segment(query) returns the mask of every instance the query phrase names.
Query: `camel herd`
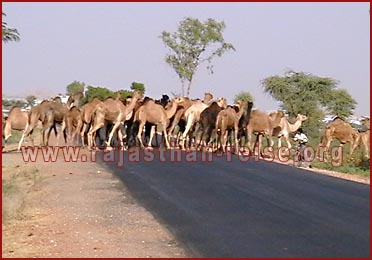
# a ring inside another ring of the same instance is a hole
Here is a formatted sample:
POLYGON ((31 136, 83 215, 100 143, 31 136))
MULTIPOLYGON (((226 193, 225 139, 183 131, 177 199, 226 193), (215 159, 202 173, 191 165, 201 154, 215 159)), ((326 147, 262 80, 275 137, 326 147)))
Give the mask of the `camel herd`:
MULTIPOLYGON (((106 146, 111 146, 114 138, 124 143, 124 147, 137 144, 144 148, 144 129, 150 129, 149 137, 146 146, 150 146, 156 131, 162 133, 167 148, 171 147, 170 142, 183 149, 209 147, 226 151, 229 133, 234 133, 234 141, 229 143, 234 145, 237 152, 239 143, 252 149, 252 135, 256 135, 260 143, 262 136, 266 137, 270 147, 274 144, 273 137, 278 137, 278 147, 281 147, 281 139, 284 138, 288 148, 291 148, 290 134, 296 131, 308 117, 299 113, 294 124, 290 123, 283 112, 279 111, 269 114, 259 110, 252 110, 253 102, 238 101, 235 105, 227 105, 226 99, 222 97, 213 100, 213 94, 205 93, 204 99, 191 99, 184 97, 176 97, 170 100, 164 94, 162 100, 155 100, 147 97, 143 98, 142 94, 136 91, 131 98, 122 101, 119 97, 102 100, 95 98, 81 107, 78 106, 82 93, 71 96, 65 105, 60 99, 46 100, 35 106, 28 112, 24 112, 18 107, 13 107, 5 121, 3 134, 5 140, 9 138, 12 130, 24 131, 18 146, 19 150, 25 138, 31 138, 32 145, 34 145, 31 135, 37 125, 41 123, 41 145, 47 146, 52 130, 56 134, 58 143, 64 136, 64 142, 70 145, 86 145, 86 140, 89 148, 96 148, 96 136, 99 129, 106 127, 110 130, 105 142, 106 146), (59 123, 61 127, 59 132, 57 127, 59 123)), ((325 127, 320 144, 329 148, 333 139, 338 139, 341 144, 350 143, 350 154, 362 143, 366 154, 364 155, 369 156, 369 119, 363 122, 367 130, 363 132, 356 131, 346 122, 338 118, 325 127)))

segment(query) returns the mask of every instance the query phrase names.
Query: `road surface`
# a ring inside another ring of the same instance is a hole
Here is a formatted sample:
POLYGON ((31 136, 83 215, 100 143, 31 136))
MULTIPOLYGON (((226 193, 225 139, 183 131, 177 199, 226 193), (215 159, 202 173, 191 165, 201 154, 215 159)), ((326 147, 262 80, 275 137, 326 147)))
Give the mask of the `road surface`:
POLYGON ((260 160, 256 162, 252 158, 247 162, 241 162, 235 155, 230 162, 226 157, 213 158, 213 162, 202 162, 199 157, 197 162, 186 161, 186 154, 182 154, 181 162, 172 162, 169 151, 164 158, 155 152, 154 160, 145 162, 144 152, 141 152, 141 162, 133 162, 136 156, 129 158, 127 152, 116 155, 124 159, 124 166, 119 167, 117 162, 106 163, 124 183, 137 201, 143 205, 162 223, 169 229, 193 256, 202 257, 370 257, 370 186, 315 173, 285 165, 260 160))

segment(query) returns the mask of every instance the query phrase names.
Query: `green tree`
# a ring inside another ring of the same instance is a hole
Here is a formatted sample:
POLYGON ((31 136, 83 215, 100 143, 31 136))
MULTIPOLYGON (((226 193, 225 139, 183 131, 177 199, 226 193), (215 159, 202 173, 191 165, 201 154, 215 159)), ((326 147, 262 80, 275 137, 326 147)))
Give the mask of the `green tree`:
POLYGON ((133 82, 132 83, 130 87, 131 90, 134 91, 138 91, 142 93, 143 95, 145 92, 145 85, 143 83, 133 82))
POLYGON ((103 87, 98 87, 88 86, 87 89, 86 93, 85 91, 85 96, 82 101, 82 104, 85 104, 89 102, 95 98, 96 97, 101 100, 104 100, 110 97, 115 97, 115 92, 103 87))
POLYGON ((275 99, 281 102, 281 109, 286 110, 290 117, 294 117, 299 113, 310 116, 308 120, 304 122, 304 127, 307 132, 310 132, 315 135, 321 127, 322 123, 321 121, 326 113, 332 113, 339 116, 344 117, 352 115, 352 111, 355 107, 356 102, 351 97, 346 90, 337 89, 338 80, 326 77, 319 77, 308 73, 300 72, 295 72, 290 70, 283 76, 271 76, 261 81, 265 92, 269 94, 275 99))
POLYGON ((234 46, 224 40, 223 33, 226 26, 224 22, 218 22, 211 18, 203 23, 197 19, 191 18, 189 17, 181 21, 176 32, 171 33, 163 31, 160 37, 166 46, 170 48, 171 54, 166 55, 165 60, 175 71, 181 80, 182 86, 182 95, 185 95, 185 88, 187 85, 187 96, 189 96, 192 82, 196 71, 201 63, 208 62, 207 68, 213 74, 213 66, 211 62, 215 56, 222 56, 227 50, 235 50, 234 46))
POLYGON ((81 93, 84 92, 85 84, 85 83, 77 81, 74 81, 71 83, 66 87, 67 95, 73 95, 77 93, 81 93))
POLYGON ((36 102, 37 97, 33 95, 29 95, 25 98, 29 106, 31 106, 31 107, 35 105, 35 100, 36 102))
POLYGON ((235 103, 239 100, 245 101, 248 102, 253 102, 254 100, 252 96, 249 92, 243 91, 239 92, 239 93, 235 95, 234 102, 235 103))
MULTIPOLYGON (((20 35, 17 29, 8 28, 7 23, 3 21, 2 22, 2 41, 5 43, 7 43, 11 41, 19 41, 20 39, 20 35)), ((3 11, 2 14, 3 17, 7 15, 4 12, 3 11)))

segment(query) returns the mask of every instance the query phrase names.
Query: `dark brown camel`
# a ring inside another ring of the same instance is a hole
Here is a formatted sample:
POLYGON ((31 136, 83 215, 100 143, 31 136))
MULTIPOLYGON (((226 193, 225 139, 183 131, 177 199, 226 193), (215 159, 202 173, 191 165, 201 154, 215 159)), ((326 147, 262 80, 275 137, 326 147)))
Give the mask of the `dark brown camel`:
POLYGON ((200 146, 200 144, 204 144, 205 146, 211 141, 212 131, 215 129, 217 116, 222 110, 226 108, 227 104, 227 102, 225 98, 220 98, 215 102, 214 102, 208 107, 201 112, 200 117, 200 121, 199 121, 201 128, 202 132, 198 146, 200 146))

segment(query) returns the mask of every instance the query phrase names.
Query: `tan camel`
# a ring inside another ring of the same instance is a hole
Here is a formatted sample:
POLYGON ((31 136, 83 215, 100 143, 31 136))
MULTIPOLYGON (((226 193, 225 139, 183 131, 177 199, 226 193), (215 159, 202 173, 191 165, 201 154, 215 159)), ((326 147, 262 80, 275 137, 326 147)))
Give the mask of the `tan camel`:
POLYGON ((62 124, 63 119, 64 115, 68 110, 68 104, 63 104, 60 100, 60 98, 57 98, 51 101, 45 100, 40 104, 31 108, 29 116, 28 125, 27 129, 24 133, 22 138, 29 136, 33 131, 37 125, 40 120, 42 122, 41 139, 42 139, 41 144, 47 146, 48 146, 50 134, 53 128, 57 136, 57 140, 59 139, 56 127, 56 124, 62 124))
POLYGON ((336 118, 335 120, 330 123, 326 125, 323 131, 323 136, 321 137, 321 141, 319 145, 326 148, 326 151, 328 151, 331 143, 334 138, 340 141, 342 148, 344 144, 349 143, 351 148, 349 154, 352 155, 354 150, 354 144, 358 139, 358 131, 352 128, 350 124, 346 122, 339 118, 336 118))
POLYGON ((93 116, 94 112, 98 105, 102 103, 102 101, 97 98, 92 98, 94 99, 87 103, 82 107, 81 113, 82 121, 81 138, 82 145, 83 147, 85 146, 85 142, 84 138, 85 134, 88 130, 87 128, 92 124, 93 120, 93 116))
POLYGON ((273 132, 273 136, 278 137, 278 148, 282 147, 281 146, 281 140, 283 136, 284 138, 287 143, 287 148, 291 148, 292 146, 290 142, 289 134, 297 131, 301 126, 303 121, 307 120, 309 118, 306 116, 301 114, 297 114, 296 120, 294 124, 289 123, 288 119, 285 117, 281 118, 281 120, 278 127, 274 128, 273 132))
MULTIPOLYGON (((29 113, 24 111, 22 111, 20 107, 12 107, 10 111, 9 112, 8 116, 5 120, 5 124, 3 134, 5 141, 12 135, 11 132, 13 130, 21 131, 25 131, 28 125, 28 119, 29 113)), ((19 151, 23 141, 24 136, 23 134, 19 142, 18 149, 19 151)), ((34 141, 31 138, 32 142, 34 141)))
POLYGON ((259 143, 259 153, 260 155, 261 143, 261 135, 264 135, 267 139, 270 147, 273 147, 274 143, 272 139, 273 129, 277 127, 280 123, 281 119, 285 116, 282 111, 276 112, 274 116, 272 117, 268 114, 264 112, 257 110, 253 110, 251 113, 251 117, 246 129, 248 141, 248 145, 249 149, 252 149, 252 145, 251 140, 252 136, 250 135, 254 134, 258 135, 259 143))
POLYGON ((354 144, 352 148, 353 153, 357 147, 361 144, 363 145, 364 149, 364 154, 366 158, 368 158, 370 157, 369 153, 370 147, 370 119, 368 118, 366 118, 361 120, 363 126, 367 128, 363 131, 359 131, 358 135, 354 144))
MULTIPOLYGON (((180 97, 175 97, 168 106, 167 109, 163 108, 160 104, 156 104, 154 100, 148 99, 136 112, 135 116, 134 121, 139 123, 138 133, 137 134, 137 138, 140 143, 141 148, 145 148, 142 141, 142 133, 144 127, 147 121, 152 124, 161 124, 162 126, 163 136, 166 144, 166 148, 170 148, 166 129, 169 123, 169 120, 176 112, 178 105, 182 103, 184 99, 180 97)), ((154 131, 152 129, 151 133, 150 138, 148 145, 149 147, 151 144, 153 134, 154 136, 154 131)))
MULTIPOLYGON (((219 135, 220 142, 223 152, 226 152, 227 137, 229 130, 234 130, 235 150, 236 154, 238 151, 238 141, 239 121, 242 116, 244 112, 248 107, 248 102, 243 101, 239 100, 237 103, 238 107, 234 107, 230 106, 223 110, 219 112, 217 116, 215 128, 215 132, 217 136, 219 135)), ((218 137, 217 138, 216 137, 218 143, 218 137)))
MULTIPOLYGON (((171 137, 176 126, 177 126, 181 119, 185 121, 186 121, 185 112, 189 107, 198 102, 200 101, 198 100, 190 100, 189 98, 185 97, 184 96, 184 101, 182 104, 182 106, 179 106, 174 117, 172 122, 171 125, 168 130, 168 134, 169 138, 171 137)), ((203 103, 205 104, 209 104, 213 98, 213 95, 210 93, 205 93, 204 96, 203 103)))
MULTIPOLYGON (((200 101, 201 100, 196 100, 194 104, 193 104, 185 111, 186 125, 185 130, 182 135, 180 145, 182 149, 185 149, 185 142, 186 138, 189 133, 189 132, 196 122, 199 122, 200 118, 200 114, 210 105, 200 101)), ((221 107, 226 107, 226 99, 221 97, 218 97, 216 101, 217 105, 221 107)))
MULTIPOLYGON (((121 123, 123 123, 128 119, 129 119, 138 99, 142 98, 141 92, 135 91, 131 100, 127 107, 118 98, 116 99, 109 98, 101 103, 97 104, 96 108, 93 113, 94 114, 93 125, 88 133, 88 143, 91 148, 93 144, 93 136, 97 130, 101 128, 105 125, 105 121, 112 123, 113 125, 112 129, 109 135, 108 141, 106 143, 107 147, 111 145, 111 141, 115 132, 117 131, 121 123)), ((122 140, 123 136, 121 132, 122 131, 118 131, 120 141, 122 140)))
POLYGON ((75 106, 74 106, 68 111, 67 111, 65 115, 63 120, 61 132, 63 133, 65 141, 65 143, 72 144, 73 140, 74 141, 81 131, 83 124, 81 111, 75 106))

